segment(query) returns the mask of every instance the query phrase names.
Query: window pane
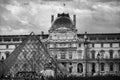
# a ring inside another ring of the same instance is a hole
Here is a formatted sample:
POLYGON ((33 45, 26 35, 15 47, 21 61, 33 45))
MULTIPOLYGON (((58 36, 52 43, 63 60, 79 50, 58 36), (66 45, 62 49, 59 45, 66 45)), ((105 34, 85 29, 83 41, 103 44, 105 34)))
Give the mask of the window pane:
POLYGON ((110 71, 113 71, 113 63, 110 63, 110 71))
POLYGON ((109 50, 110 58, 113 58, 113 50, 109 50))
POLYGON ((69 59, 72 59, 72 51, 70 51, 69 54, 69 59))
POLYGON ((91 53, 91 58, 94 59, 95 57, 95 50, 92 50, 91 53))
POLYGON ((66 56, 65 53, 61 53, 61 59, 65 59, 66 56))
POLYGON ((101 71, 104 71, 104 63, 101 63, 101 71))

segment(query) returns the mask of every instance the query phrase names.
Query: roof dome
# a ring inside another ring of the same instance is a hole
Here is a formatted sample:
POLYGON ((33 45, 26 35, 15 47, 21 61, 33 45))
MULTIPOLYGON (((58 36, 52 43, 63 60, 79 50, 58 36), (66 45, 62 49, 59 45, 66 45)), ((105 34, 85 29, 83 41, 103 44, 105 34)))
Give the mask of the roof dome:
POLYGON ((54 30, 61 27, 66 27, 67 28, 74 29, 75 28, 74 25, 69 16, 69 14, 67 14, 61 13, 63 14, 58 14, 58 16, 56 20, 52 23, 52 25, 51 29, 54 30))

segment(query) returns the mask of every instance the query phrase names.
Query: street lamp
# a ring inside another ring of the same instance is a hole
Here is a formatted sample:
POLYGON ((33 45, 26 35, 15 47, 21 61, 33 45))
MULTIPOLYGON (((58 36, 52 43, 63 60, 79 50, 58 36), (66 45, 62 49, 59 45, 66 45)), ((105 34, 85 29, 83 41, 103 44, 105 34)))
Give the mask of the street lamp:
POLYGON ((0 61, 0 78, 3 78, 4 76, 5 65, 4 62, 4 57, 2 55, 2 59, 0 61))
POLYGON ((100 75, 100 55, 99 51, 97 55, 98 63, 98 75, 100 75))
POLYGON ((88 43, 87 39, 88 41, 87 32, 85 32, 84 39, 85 52, 85 76, 87 76, 87 53, 88 49, 87 51, 88 43))

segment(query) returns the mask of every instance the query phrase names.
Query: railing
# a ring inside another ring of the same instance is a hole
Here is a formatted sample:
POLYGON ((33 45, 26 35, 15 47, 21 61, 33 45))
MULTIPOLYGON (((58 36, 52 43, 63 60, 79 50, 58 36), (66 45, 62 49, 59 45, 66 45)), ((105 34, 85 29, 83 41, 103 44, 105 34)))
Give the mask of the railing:
MULTIPOLYGON (((81 62, 79 61, 83 62, 86 60, 84 59, 56 59, 60 62, 79 62, 77 61, 81 62)), ((99 59, 100 62, 105 62, 109 61, 107 62, 111 61, 114 62, 112 61, 119 62, 120 62, 120 58, 114 58, 116 59, 112 58, 114 59, 99 59)), ((98 59, 89 59, 90 58, 86 59, 89 61, 87 62, 98 62, 98 59)))
POLYGON ((77 45, 76 47, 65 46, 61 46, 63 47, 49 47, 49 49, 64 49, 62 48, 67 49, 77 49, 77 45))
POLYGON ((10 77, 8 78, 1 78, 0 80, 41 80, 41 78, 24 78, 20 77, 22 78, 18 77, 10 77))

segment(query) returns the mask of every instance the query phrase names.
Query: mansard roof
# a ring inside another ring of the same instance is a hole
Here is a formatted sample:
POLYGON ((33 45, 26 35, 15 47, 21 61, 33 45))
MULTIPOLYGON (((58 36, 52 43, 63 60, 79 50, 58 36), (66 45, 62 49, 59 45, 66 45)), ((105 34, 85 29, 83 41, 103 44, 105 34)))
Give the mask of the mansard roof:
POLYGON ((69 14, 61 13, 63 14, 58 14, 56 20, 53 21, 50 31, 51 29, 52 31, 56 29, 61 27, 65 27, 71 29, 71 30, 75 29, 75 27, 72 20, 70 18, 69 14))

